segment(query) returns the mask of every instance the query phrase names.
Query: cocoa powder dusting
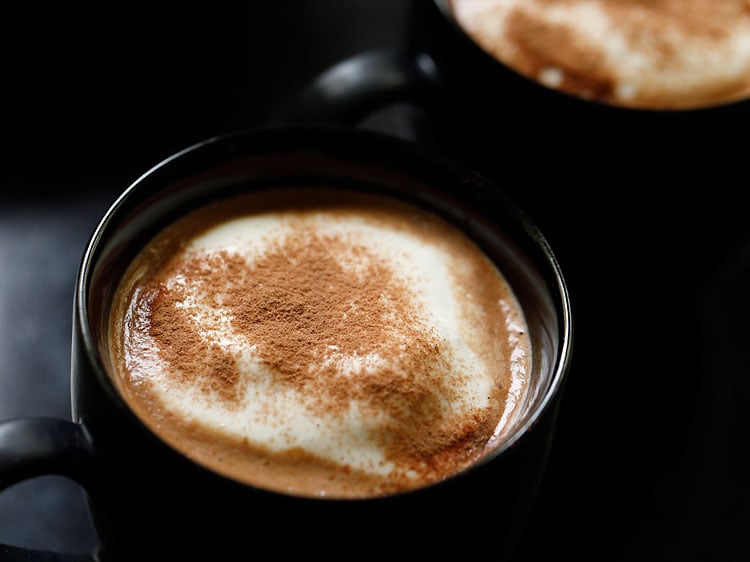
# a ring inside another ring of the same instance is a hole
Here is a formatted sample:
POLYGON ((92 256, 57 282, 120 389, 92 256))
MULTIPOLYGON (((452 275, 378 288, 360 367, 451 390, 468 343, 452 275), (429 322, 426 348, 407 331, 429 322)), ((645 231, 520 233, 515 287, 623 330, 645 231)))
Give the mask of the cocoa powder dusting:
MULTIPOLYGON (((605 61, 601 47, 563 25, 541 20, 524 9, 515 9, 508 21, 508 36, 519 48, 522 69, 534 77, 547 67, 554 66, 566 71, 562 88, 574 92, 585 92, 594 99, 611 99, 614 88, 614 73, 605 61)), ((612 0, 596 3, 623 30, 633 48, 649 52, 665 64, 676 56, 674 43, 667 32, 672 29, 678 29, 687 36, 720 39, 726 35, 727 24, 747 10, 747 4, 675 0, 612 0)), ((557 6, 590 3, 590 0, 537 0, 537 4, 557 6)))
MULTIPOLYGON (((678 27, 690 34, 715 36, 724 34, 725 30, 733 24, 733 19, 747 14, 750 7, 748 0, 734 0, 718 2, 711 0, 606 0, 597 2, 597 6, 610 15, 613 21, 636 22, 642 31, 658 32, 669 28, 678 27)), ((591 0, 534 0, 541 5, 572 5, 591 2, 591 0)), ((638 29, 633 30, 636 34, 638 29)))
POLYGON ((520 47, 518 53, 520 67, 526 73, 534 77, 539 76, 542 71, 551 66, 564 70, 564 83, 560 86, 568 91, 584 92, 596 99, 607 99, 612 96, 614 85, 612 74, 598 46, 588 44, 565 26, 551 25, 521 10, 515 10, 508 21, 508 37, 520 47))
MULTIPOLYGON (((194 381, 199 381, 204 392, 214 392, 229 404, 236 402, 240 395, 240 378, 235 359, 224 351, 217 343, 203 337, 195 329, 194 323, 180 311, 180 304, 185 298, 184 287, 175 287, 169 288, 162 282, 157 282, 151 304, 151 314, 149 331, 152 338, 159 343, 160 354, 167 358, 172 368, 169 375, 182 384, 190 384, 194 381)), ((229 273, 221 262, 202 260, 193 260, 185 273, 196 283, 212 283, 214 279, 229 273)))
MULTIPOLYGON (((624 38, 627 50, 651 62, 654 68, 678 68, 685 64, 681 51, 686 44, 695 44, 706 50, 727 48, 730 35, 747 22, 750 15, 750 0, 717 1, 709 0, 534 0, 516 3, 496 1, 498 15, 505 7, 510 9, 496 29, 485 29, 485 21, 492 21, 494 7, 490 3, 475 11, 469 8, 474 0, 451 0, 451 7, 474 40, 499 60, 527 76, 540 81, 542 71, 552 68, 561 71, 554 88, 596 100, 617 101, 618 61, 608 60, 604 46, 607 30, 605 26, 592 36, 559 19, 556 14, 567 7, 587 6, 596 8, 624 38)), ((748 88, 746 80, 724 91, 720 87, 711 96, 736 95, 735 88, 748 88)), ((675 102, 644 99, 641 103, 670 104, 675 102)))
POLYGON ((150 336, 158 343, 160 357, 175 368, 171 375, 177 384, 198 384, 202 391, 223 401, 228 408, 239 405, 244 395, 243 379, 236 356, 208 331, 199 332, 194 319, 188 318, 181 304, 191 290, 203 301, 223 311, 233 333, 240 335, 273 377, 273 383, 292 387, 307 397, 306 407, 329 416, 344 415, 355 401, 363 416, 383 417, 371 436, 401 470, 427 475, 450 473, 481 452, 494 430, 503 404, 493 403, 490 414, 471 412, 460 420, 443 406, 458 391, 461 373, 452 373, 448 347, 419 322, 421 314, 404 279, 364 247, 344 238, 302 229, 283 239, 250 264, 241 254, 224 251, 208 254, 200 253, 167 261, 155 279, 185 279, 186 284, 157 282, 152 289, 150 336), (346 357, 371 358, 372 368, 347 370, 346 357))

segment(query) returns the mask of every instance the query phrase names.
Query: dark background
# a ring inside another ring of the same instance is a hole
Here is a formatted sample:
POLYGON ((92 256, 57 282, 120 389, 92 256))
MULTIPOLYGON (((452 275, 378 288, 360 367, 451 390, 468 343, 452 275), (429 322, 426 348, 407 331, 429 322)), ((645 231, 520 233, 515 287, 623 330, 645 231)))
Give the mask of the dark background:
MULTIPOLYGON (((561 171, 554 206, 531 194, 519 195, 558 253, 574 297, 576 328, 573 362, 548 471, 521 550, 530 559, 570 557, 615 560, 750 560, 750 500, 747 403, 750 391, 747 317, 750 313, 750 230, 746 220, 747 155, 721 155, 715 139, 697 139, 694 151, 660 169, 658 154, 640 163, 623 154, 623 174, 602 173, 581 154, 561 171)), ((126 186, 162 158, 183 147, 223 131, 276 124, 304 85, 327 66, 366 49, 400 45, 406 32, 409 3, 402 0, 289 0, 173 9, 117 5, 92 11, 68 6, 4 10, 0 48, 2 151, 0 166, 0 419, 34 414, 70 418, 69 376, 71 311, 75 277, 84 247, 100 216, 126 186)), ((0 493, 0 542, 75 552, 91 550, 95 542, 80 488, 61 477, 40 477, 0 493)), ((496 139, 507 176, 494 179, 523 185, 545 154, 519 154, 510 137, 496 139)), ((361 125, 413 139, 413 107, 397 105, 372 116, 361 125)))

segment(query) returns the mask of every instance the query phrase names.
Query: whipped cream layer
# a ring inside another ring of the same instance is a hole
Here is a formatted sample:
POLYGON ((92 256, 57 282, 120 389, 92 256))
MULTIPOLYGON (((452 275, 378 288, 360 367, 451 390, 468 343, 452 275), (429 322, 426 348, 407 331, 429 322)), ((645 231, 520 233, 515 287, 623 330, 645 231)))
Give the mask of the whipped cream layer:
POLYGON ((222 202, 199 211, 163 231, 134 262, 120 290, 112 325, 116 364, 121 389, 142 419, 178 449, 216 470, 258 485, 299 494, 325 496, 376 495, 431 483, 457 471, 485 453, 500 436, 522 400, 526 387, 530 357, 528 336, 522 312, 504 278, 478 248, 458 231, 424 211, 376 198, 315 191, 315 197, 279 191, 222 202))
POLYGON ((548 87, 590 99, 623 106, 658 109, 684 109, 723 104, 750 96, 750 3, 744 0, 524 0, 451 0, 451 6, 458 22, 477 43, 501 62, 548 87))

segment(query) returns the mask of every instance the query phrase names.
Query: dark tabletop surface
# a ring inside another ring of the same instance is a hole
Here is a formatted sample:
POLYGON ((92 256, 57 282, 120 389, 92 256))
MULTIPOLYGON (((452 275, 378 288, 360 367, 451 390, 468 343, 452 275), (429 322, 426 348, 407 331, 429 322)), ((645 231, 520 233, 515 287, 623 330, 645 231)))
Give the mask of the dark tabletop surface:
MULTIPOLYGON (((745 453, 750 443, 749 399, 750 233, 744 200, 748 185, 747 159, 724 161, 713 158, 693 163, 692 186, 668 186, 673 195, 643 209, 640 203, 626 198, 616 219, 607 212, 609 191, 581 197, 581 216, 565 223, 549 223, 548 236, 559 256, 576 301, 576 335, 574 358, 549 467, 523 543, 530 560, 553 556, 610 560, 750 560, 750 464, 745 453)), ((239 8, 181 8, 180 14, 121 8, 92 13, 69 8, 21 9, 6 14, 7 33, 2 36, 2 157, 0 169, 0 419, 38 415, 70 418, 69 376, 71 315, 74 280, 84 247, 100 216, 124 188, 148 168, 181 147, 226 130, 275 124, 304 84, 327 66, 364 49, 400 44, 405 28, 408 4, 400 0, 303 0, 255 3, 239 8)), ((96 542, 81 489, 61 477, 42 477, 14 486, 0 494, 0 543, 77 552, 90 551, 96 542)), ((374 116, 361 125, 412 138, 409 108, 397 106, 374 116)))

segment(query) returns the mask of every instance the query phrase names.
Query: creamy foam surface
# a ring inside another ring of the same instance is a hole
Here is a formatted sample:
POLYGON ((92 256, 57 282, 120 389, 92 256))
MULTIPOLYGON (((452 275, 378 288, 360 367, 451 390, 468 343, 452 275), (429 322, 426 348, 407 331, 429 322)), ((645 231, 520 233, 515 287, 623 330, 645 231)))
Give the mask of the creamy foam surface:
POLYGON ((451 8, 458 22, 477 43, 501 62, 546 86, 592 100, 629 107, 659 109, 685 109, 723 104, 750 97, 750 2, 745 0, 555 0, 450 0, 451 8))
POLYGON ((118 291, 110 327, 114 377, 128 402, 150 427, 179 450, 215 470, 252 484, 302 495, 348 497, 378 495, 429 484, 463 469, 498 443, 526 394, 531 357, 526 322, 512 291, 496 267, 461 232, 422 210, 378 198, 315 190, 315 196, 274 190, 208 206, 164 230, 134 261, 118 291))

